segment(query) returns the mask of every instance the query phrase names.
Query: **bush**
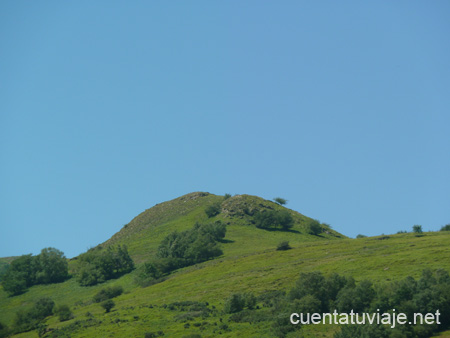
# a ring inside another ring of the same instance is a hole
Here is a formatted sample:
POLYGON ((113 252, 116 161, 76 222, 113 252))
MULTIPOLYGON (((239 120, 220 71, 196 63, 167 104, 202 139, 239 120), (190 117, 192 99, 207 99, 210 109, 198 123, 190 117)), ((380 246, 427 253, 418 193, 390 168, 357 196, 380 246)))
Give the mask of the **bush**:
POLYGON ((83 286, 89 286, 101 283, 107 280, 119 277, 134 270, 134 264, 128 253, 127 247, 119 245, 117 248, 109 247, 106 250, 99 247, 89 250, 78 258, 78 265, 76 273, 77 281, 83 286))
POLYGON ((105 301, 100 305, 105 309, 106 314, 107 313, 109 313, 111 309, 115 306, 115 304, 113 300, 110 299, 105 301))
POLYGON ((55 312, 56 315, 58 315, 60 322, 66 321, 72 319, 73 317, 72 311, 70 309, 68 305, 64 304, 58 306, 55 312))
POLYGON ((231 194, 226 193, 224 196, 224 200, 226 200, 230 198, 231 196, 231 194))
POLYGON ((8 337, 9 333, 8 327, 0 322, 0 338, 8 337))
POLYGON ((245 299, 243 295, 239 293, 235 293, 237 294, 232 294, 226 301, 224 307, 224 312, 230 314, 242 311, 244 309, 245 305, 245 299))
POLYGON ((293 248, 290 246, 288 241, 282 241, 284 242, 280 242, 277 246, 277 249, 275 250, 282 251, 288 250, 293 248))
POLYGON ((450 231, 450 224, 446 224, 448 225, 443 226, 440 231, 450 231))
POLYGON ((99 303, 106 300, 120 296, 123 292, 123 288, 120 286, 113 286, 111 287, 105 288, 100 290, 93 298, 94 302, 99 303))
POLYGON ((41 298, 34 303, 33 307, 27 310, 19 310, 16 314, 14 321, 14 329, 17 333, 29 331, 37 328, 42 320, 49 316, 53 314, 54 302, 49 298, 41 298))
POLYGON ((414 225, 413 228, 413 232, 417 234, 421 234, 423 233, 422 226, 420 225, 414 225))
POLYGON ((322 228, 319 221, 315 220, 313 220, 308 224, 307 231, 308 233, 312 235, 318 235, 322 232, 322 228))
POLYGON ((282 228, 283 230, 287 230, 293 227, 294 223, 294 220, 291 215, 287 210, 268 210, 260 212, 259 211, 254 214, 254 222, 256 227, 265 229, 276 228, 282 228))
POLYGON ((206 206, 205 212, 208 217, 209 218, 213 217, 217 215, 221 212, 221 207, 220 203, 215 203, 211 205, 207 207, 206 206))
POLYGON ((28 255, 24 255, 14 260, 4 274, 2 278, 2 284, 5 291, 11 296, 17 295, 25 292, 27 288, 37 284, 47 284, 61 282, 68 278, 68 264, 63 252, 60 251, 54 248, 46 248, 41 250, 40 254, 36 256, 28 255))
POLYGON ((273 199, 274 201, 280 205, 285 205, 287 202, 287 200, 283 198, 279 197, 277 197, 273 199))
POLYGON ((365 238, 368 236, 361 234, 359 234, 355 237, 359 239, 360 238, 365 238))

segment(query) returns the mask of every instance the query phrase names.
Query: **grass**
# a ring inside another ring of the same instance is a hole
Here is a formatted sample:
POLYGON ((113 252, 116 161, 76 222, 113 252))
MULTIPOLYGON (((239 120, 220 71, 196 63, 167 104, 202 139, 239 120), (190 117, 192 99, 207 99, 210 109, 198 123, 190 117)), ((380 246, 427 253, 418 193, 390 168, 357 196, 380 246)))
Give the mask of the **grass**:
MULTIPOLYGON (((231 197, 222 203, 223 213, 210 219, 229 223, 225 243, 221 244, 224 254, 219 258, 175 271, 166 281, 144 288, 139 287, 134 283, 135 271, 119 279, 91 287, 81 287, 72 279, 60 284, 34 286, 21 296, 9 297, 0 289, 0 321, 10 326, 17 310, 31 305, 37 298, 49 296, 58 304, 68 304, 73 311, 75 318, 60 324, 55 316, 49 317, 46 322, 51 328, 62 328, 78 322, 78 330, 73 330, 71 337, 121 336, 132 337, 143 337, 146 332, 163 331, 168 337, 179 337, 193 333, 199 333, 204 337, 214 337, 220 335, 226 337, 269 337, 269 324, 264 322, 256 324, 230 322, 222 312, 225 299, 233 293, 251 291, 257 295, 269 290, 287 290, 292 287, 301 272, 321 271, 325 274, 336 272, 342 275, 353 276, 356 280, 369 279, 380 284, 401 279, 409 275, 419 277, 424 267, 450 269, 450 232, 430 232, 419 238, 410 233, 357 239, 347 239, 335 232, 314 236, 305 233, 305 226, 310 219, 291 210, 296 226, 289 232, 257 229, 250 224, 250 219, 243 209, 251 213, 251 208, 284 208, 274 203, 250 196, 231 197), (216 308, 211 316, 206 318, 195 318, 185 327, 186 322, 174 320, 180 313, 166 308, 169 303, 186 300, 208 302, 210 308, 216 308), (120 284, 126 292, 113 300, 117 306, 107 314, 98 304, 92 302, 92 296, 103 287, 120 284), (293 249, 286 251, 276 251, 277 243, 288 240, 293 249), (219 328, 225 323, 232 331, 219 328)), ((127 244, 131 255, 139 265, 152 256, 161 240, 171 231, 188 229, 196 222, 209 221, 203 209, 209 204, 223 201, 223 197, 196 193, 158 205, 138 216, 105 244, 127 244)), ((331 337, 336 327, 312 326, 302 329, 304 337, 331 337)), ((37 337, 36 332, 27 332, 15 337, 37 337)))

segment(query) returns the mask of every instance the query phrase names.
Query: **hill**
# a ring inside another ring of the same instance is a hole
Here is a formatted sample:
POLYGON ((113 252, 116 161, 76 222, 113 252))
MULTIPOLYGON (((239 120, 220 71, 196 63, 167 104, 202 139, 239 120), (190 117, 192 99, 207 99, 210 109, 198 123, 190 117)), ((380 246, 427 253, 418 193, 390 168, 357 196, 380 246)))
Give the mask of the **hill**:
MULTIPOLYGON (((49 326, 45 336, 97 337, 102 336, 132 337, 157 336, 162 332, 169 337, 181 337, 196 333, 203 337, 273 337, 270 322, 237 322, 230 319, 231 315, 222 313, 226 303, 232 294, 249 292, 261 298, 270 291, 287 291, 295 285, 300 273, 318 271, 327 276, 335 272, 345 276, 352 276, 358 281, 369 279, 381 285, 400 280, 407 276, 419 277, 424 267, 450 269, 449 232, 427 233, 419 238, 410 233, 357 239, 349 239, 322 224, 322 232, 316 235, 309 234, 308 226, 313 220, 299 213, 255 196, 241 195, 228 198, 200 192, 190 194, 157 205, 141 213, 115 235, 100 246, 104 247, 125 244, 138 267, 135 271, 119 278, 92 287, 82 287, 72 278, 62 283, 32 286, 25 294, 9 297, 0 289, 0 322, 11 325, 18 310, 29 307, 40 297, 50 297, 58 304, 68 304, 72 310, 75 318, 60 323, 55 315, 48 317, 45 322, 49 326), (160 242, 172 231, 182 231, 190 228, 197 222, 212 222, 220 220, 228 225, 225 239, 221 244, 223 255, 215 259, 177 270, 160 283, 145 287, 138 286, 135 281, 140 266, 154 255, 160 242), (287 210, 295 221, 293 227, 286 231, 279 229, 259 229, 254 226, 255 214, 267 210, 287 210), (114 300, 116 306, 107 314, 92 298, 99 290, 111 286, 121 286, 126 291, 114 300), (293 249, 286 251, 276 251, 278 242, 288 240, 293 249), (207 207, 219 204, 219 213, 209 218, 205 212, 207 207)), ((332 337, 337 327, 311 326, 301 329, 305 336, 315 337, 319 334, 325 337, 332 337)), ((16 335, 16 337, 37 337, 36 330, 16 335)), ((262 298, 257 299, 258 306, 263 307, 262 298)), ((75 259, 69 263, 73 267, 77 263, 75 259)))

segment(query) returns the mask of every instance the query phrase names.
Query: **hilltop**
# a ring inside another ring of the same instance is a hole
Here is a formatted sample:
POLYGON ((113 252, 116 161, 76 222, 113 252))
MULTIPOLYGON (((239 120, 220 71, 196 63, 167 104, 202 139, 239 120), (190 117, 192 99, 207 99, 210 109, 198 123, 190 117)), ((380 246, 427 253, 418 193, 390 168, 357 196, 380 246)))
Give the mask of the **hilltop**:
MULTIPOLYGON (((288 209, 274 202, 250 195, 220 196, 202 192, 195 192, 154 206, 138 215, 108 240, 99 244, 98 248, 114 247, 125 244, 137 268, 132 272, 98 285, 87 287, 80 286, 73 277, 62 283, 32 286, 26 293, 11 298, 0 288, 0 323, 12 325, 17 310, 31 307, 34 301, 42 297, 50 297, 57 304, 66 304, 72 309, 74 318, 60 323, 55 315, 47 317, 45 323, 49 329, 43 337, 65 337, 69 331, 71 337, 94 337, 99 336, 142 337, 151 332, 155 338, 162 332, 169 337, 181 337, 196 333, 202 337, 273 337, 272 324, 266 321, 252 323, 231 320, 232 315, 223 313, 228 300, 234 293, 255 294, 257 307, 264 308, 263 296, 271 292, 289 291, 294 285, 300 274, 318 271, 328 276, 334 273, 355 278, 357 282, 368 279, 380 285, 386 285, 409 276, 420 278, 423 268, 450 270, 449 232, 426 233, 422 236, 416 236, 410 233, 357 239, 349 239, 324 224, 320 224, 320 232, 312 235, 308 226, 316 221, 298 212, 288 209), (135 283, 142 266, 154 257, 161 242, 166 236, 175 231, 180 232, 190 229, 197 223, 220 222, 226 224, 226 235, 220 246, 223 252, 221 256, 198 264, 178 269, 156 284, 144 288, 135 283), (285 211, 293 218, 293 226, 286 230, 278 228, 262 229, 255 227, 256 214, 269 211, 285 211), (121 286, 125 292, 114 299, 115 306, 109 314, 92 300, 94 295, 106 287, 121 286), (288 241, 293 249, 286 251, 277 251, 276 247, 282 241, 288 241), (212 205, 218 213, 208 216, 205 211, 212 205)), ((331 338, 338 327, 311 326, 301 330, 306 337, 315 337, 319 334, 331 338)), ((17 337, 37 337, 36 330, 15 335, 17 337)), ((77 257, 69 262, 72 273, 78 262, 77 257)), ((295 332, 287 336, 295 337, 295 332)))

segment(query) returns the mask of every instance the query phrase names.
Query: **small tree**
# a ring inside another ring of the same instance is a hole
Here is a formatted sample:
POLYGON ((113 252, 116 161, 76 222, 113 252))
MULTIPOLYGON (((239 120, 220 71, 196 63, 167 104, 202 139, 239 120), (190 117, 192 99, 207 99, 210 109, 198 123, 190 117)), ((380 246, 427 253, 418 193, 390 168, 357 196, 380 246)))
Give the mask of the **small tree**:
POLYGON ((72 319, 73 317, 72 311, 70 309, 68 305, 64 304, 58 306, 55 312, 55 314, 57 314, 59 318, 60 322, 66 321, 72 319))
POLYGON ((106 314, 107 313, 109 313, 111 309, 115 306, 115 304, 113 300, 110 299, 105 301, 100 305, 105 309, 106 314))
POLYGON ((360 238, 365 238, 368 236, 361 234, 359 234, 355 237, 359 239, 360 238))
POLYGON ((322 228, 319 221, 315 220, 312 220, 308 225, 308 229, 307 229, 309 234, 316 235, 320 234, 322 232, 322 228))
POLYGON ((287 200, 283 198, 279 197, 277 197, 273 199, 274 201, 280 205, 285 205, 287 202, 287 200))
POLYGON ((414 225, 413 228, 413 232, 417 234, 421 234, 423 233, 422 226, 420 225, 414 225))
POLYGON ((209 218, 213 217, 217 215, 221 212, 221 208, 220 203, 216 203, 211 205, 207 207, 206 206, 205 212, 208 217, 209 218))
POLYGON ((446 224, 448 225, 443 226, 440 231, 450 231, 450 224, 446 224))
POLYGON ((288 241, 284 241, 279 243, 276 250, 281 251, 285 251, 293 248, 290 246, 288 241))

